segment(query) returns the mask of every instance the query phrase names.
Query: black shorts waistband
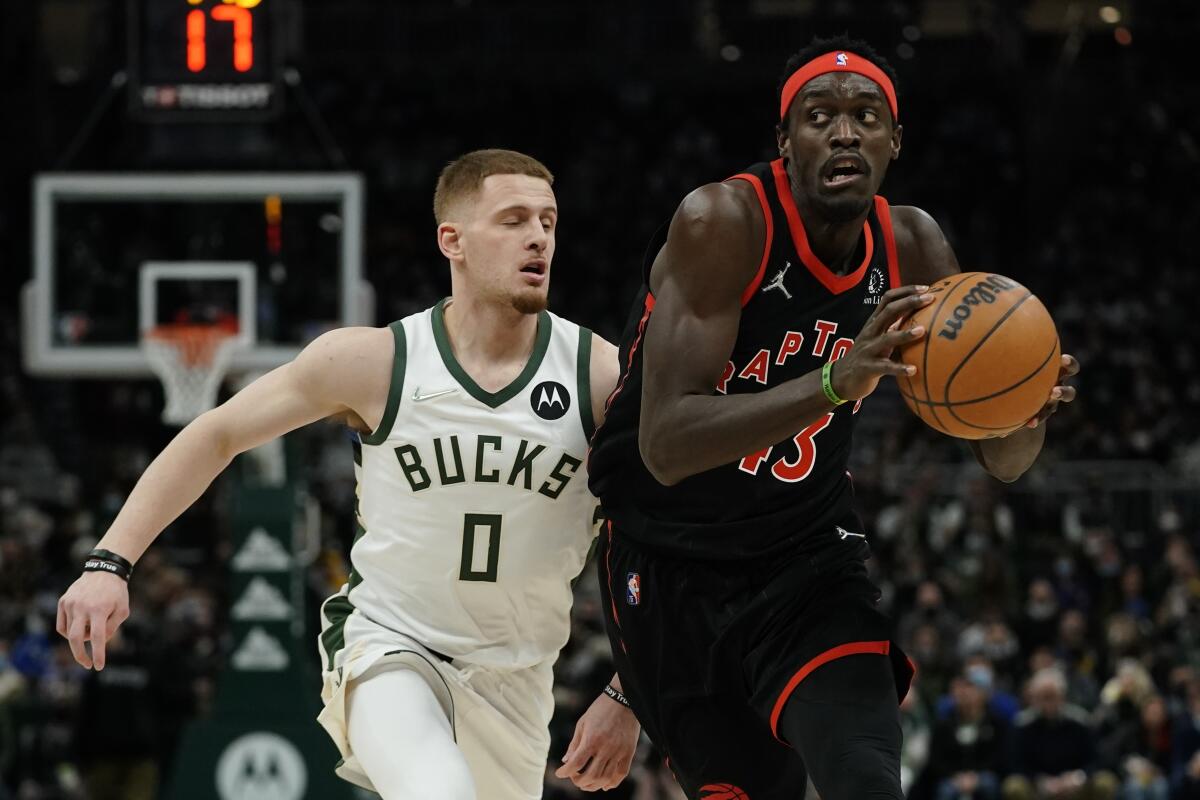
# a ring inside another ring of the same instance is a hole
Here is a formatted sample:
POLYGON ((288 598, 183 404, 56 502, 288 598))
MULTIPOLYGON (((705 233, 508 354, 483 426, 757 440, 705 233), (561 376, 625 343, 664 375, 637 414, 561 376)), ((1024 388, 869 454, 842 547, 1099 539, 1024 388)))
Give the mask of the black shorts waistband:
POLYGON ((860 559, 865 560, 872 554, 860 520, 853 516, 828 520, 780 537, 773 547, 757 550, 738 545, 739 539, 735 531, 720 536, 716 526, 695 538, 696 548, 687 547, 688 537, 679 535, 674 529, 665 528, 662 536, 656 536, 656 528, 653 524, 641 526, 636 532, 610 519, 604 527, 621 546, 658 558, 711 565, 737 563, 741 569, 755 569, 804 558, 822 561, 831 553, 845 554, 849 545, 860 559))

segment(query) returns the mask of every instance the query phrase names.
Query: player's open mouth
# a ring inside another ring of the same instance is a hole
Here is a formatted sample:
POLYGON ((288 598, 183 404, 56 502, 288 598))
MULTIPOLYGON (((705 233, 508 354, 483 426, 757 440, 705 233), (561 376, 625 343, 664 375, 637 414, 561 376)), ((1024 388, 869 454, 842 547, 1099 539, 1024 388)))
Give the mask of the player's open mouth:
POLYGON ((864 177, 866 172, 865 165, 860 157, 852 155, 840 155, 830 160, 822 171, 822 180, 826 187, 835 188, 851 184, 864 177))
POLYGON ((532 285, 539 285, 544 282, 548 268, 547 262, 543 259, 535 259, 525 263, 522 267, 520 271, 527 281, 532 285))

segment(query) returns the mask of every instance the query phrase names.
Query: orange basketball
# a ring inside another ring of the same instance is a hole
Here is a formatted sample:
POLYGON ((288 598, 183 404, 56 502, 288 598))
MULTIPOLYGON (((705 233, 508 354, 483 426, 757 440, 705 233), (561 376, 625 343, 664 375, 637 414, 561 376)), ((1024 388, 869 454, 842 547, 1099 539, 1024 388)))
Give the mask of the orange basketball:
POLYGON ((1022 426, 1045 406, 1060 370, 1060 345, 1055 325, 1042 303, 1024 285, 994 273, 970 272, 944 279, 929 289, 936 299, 904 321, 901 327, 926 326, 926 336, 897 350, 898 359, 917 368, 917 375, 898 377, 900 391, 910 409, 933 429, 963 439, 982 439, 1006 434, 1022 426))

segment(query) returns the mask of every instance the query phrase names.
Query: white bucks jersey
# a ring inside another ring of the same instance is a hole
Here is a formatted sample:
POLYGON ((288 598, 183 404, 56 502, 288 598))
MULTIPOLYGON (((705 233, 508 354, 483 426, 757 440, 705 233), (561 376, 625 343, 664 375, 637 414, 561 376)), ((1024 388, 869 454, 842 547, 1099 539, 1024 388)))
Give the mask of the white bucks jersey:
POLYGON ((456 659, 502 669, 524 668, 553 658, 568 639, 572 580, 581 572, 593 537, 597 502, 588 490, 584 458, 593 426, 589 380, 591 332, 545 311, 540 314, 534 348, 526 367, 512 383, 495 394, 481 389, 456 361, 444 326, 443 303, 392 324, 397 354, 384 417, 376 433, 362 436, 356 451, 360 532, 352 550, 348 603, 375 622, 411 637, 434 651, 456 659))

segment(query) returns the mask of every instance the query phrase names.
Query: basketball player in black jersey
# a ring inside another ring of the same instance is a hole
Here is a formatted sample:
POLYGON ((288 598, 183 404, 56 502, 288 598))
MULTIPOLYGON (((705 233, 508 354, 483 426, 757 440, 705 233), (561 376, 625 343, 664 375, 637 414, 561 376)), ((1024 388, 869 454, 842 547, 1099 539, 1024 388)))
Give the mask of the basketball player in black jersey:
MULTIPOLYGON (((901 799, 899 706, 912 676, 911 664, 890 639, 890 622, 875 608, 879 593, 863 568, 869 552, 846 469, 855 414, 882 377, 910 370, 890 358, 893 348, 925 332, 894 330, 896 321, 932 300, 926 287, 961 270, 937 223, 915 207, 892 207, 876 193, 901 144, 894 73, 867 44, 845 39, 815 41, 788 62, 780 89, 779 160, 697 189, 682 202, 653 261, 621 348, 623 374, 593 444, 588 471, 610 519, 599 560, 605 611, 621 678, 634 709, 690 798, 793 800, 802 796, 808 770, 823 800, 901 799)), ((971 444, 979 463, 1001 481, 1016 480, 1042 449, 1045 420, 1076 391, 1059 384, 1036 419, 1012 435, 971 444)), ((1063 356, 1062 378, 1076 374, 1076 359, 1063 356)))

